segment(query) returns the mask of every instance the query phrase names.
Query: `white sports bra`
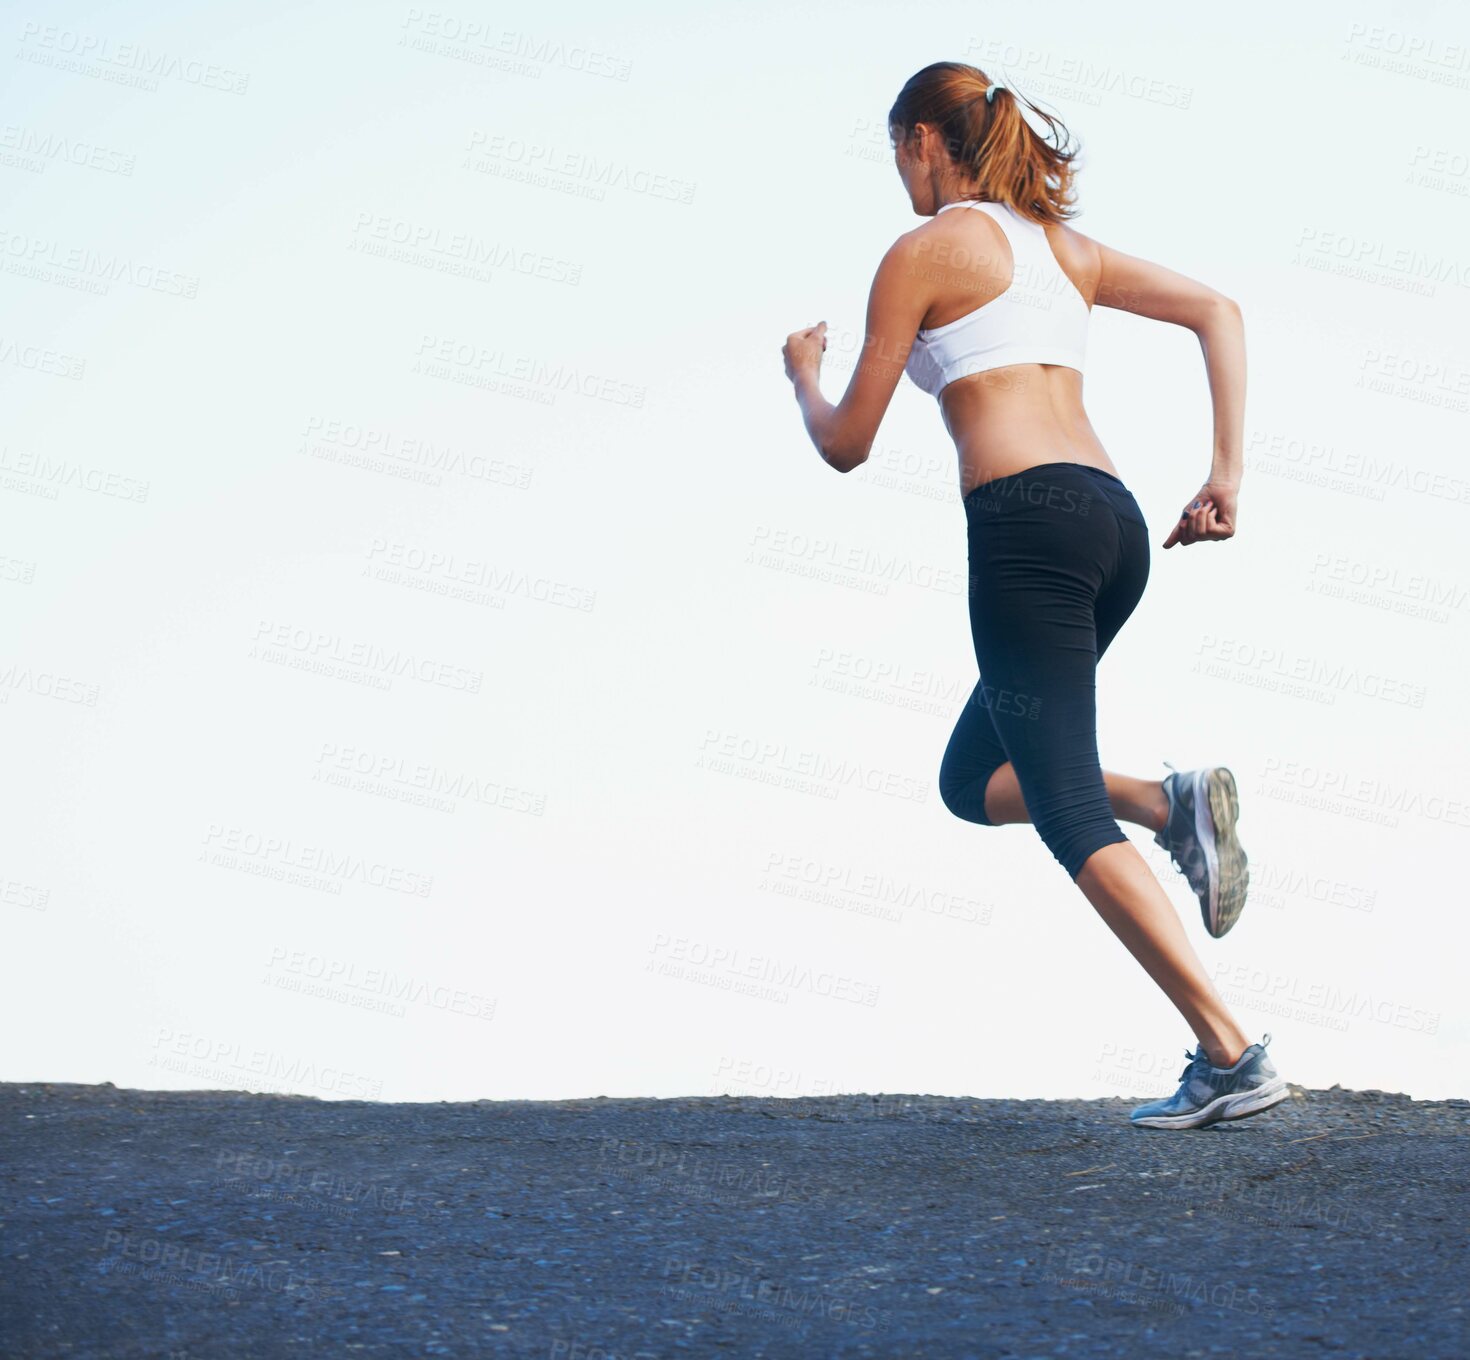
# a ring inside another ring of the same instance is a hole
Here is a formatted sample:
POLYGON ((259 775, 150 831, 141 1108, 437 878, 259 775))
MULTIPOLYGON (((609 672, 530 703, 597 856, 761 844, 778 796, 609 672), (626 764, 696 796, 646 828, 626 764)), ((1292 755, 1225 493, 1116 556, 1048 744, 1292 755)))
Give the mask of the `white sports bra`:
POLYGON ((944 387, 960 378, 1013 363, 1043 363, 1083 370, 1090 310, 1085 300, 1056 260, 1043 226, 1020 215, 1006 203, 959 199, 938 209, 965 207, 984 211, 996 221, 1010 244, 1013 258, 1012 281, 1005 291, 987 303, 942 326, 918 330, 904 369, 918 387, 937 398, 944 387))

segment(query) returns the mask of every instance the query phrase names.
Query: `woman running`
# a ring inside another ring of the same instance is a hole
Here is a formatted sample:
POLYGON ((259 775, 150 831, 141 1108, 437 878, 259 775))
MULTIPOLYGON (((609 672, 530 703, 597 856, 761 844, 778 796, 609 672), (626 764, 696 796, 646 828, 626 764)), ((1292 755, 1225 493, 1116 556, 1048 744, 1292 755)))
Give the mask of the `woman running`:
POLYGON ((897 168, 915 213, 930 220, 899 237, 880 261, 870 292, 862 357, 839 405, 827 403, 818 388, 826 322, 792 333, 782 351, 808 433, 827 464, 845 473, 865 462, 902 372, 936 399, 957 450, 968 537, 970 623, 980 677, 940 761, 939 793, 952 814, 985 827, 1029 822, 1078 887, 1184 1017, 1197 1039, 1175 1094, 1134 1109, 1134 1124, 1183 1129, 1260 1113, 1289 1094, 1260 1043, 1250 1043, 1211 982, 1163 888, 1115 818, 1149 828, 1198 894, 1207 932, 1222 937, 1240 916, 1248 885, 1247 859, 1236 835, 1237 792, 1230 770, 1216 767, 1146 780, 1101 770, 1096 741, 1095 665, 1141 598, 1151 566, 1147 524, 1084 411, 1082 375, 1090 308, 1100 304, 1191 329, 1201 341, 1213 407, 1214 450, 1208 478, 1188 502, 1161 547, 1227 540, 1234 534, 1242 461, 1245 366, 1242 314, 1231 298, 1175 272, 1104 246, 1071 227, 1075 148, 1064 125, 972 65, 940 61, 910 77, 887 116, 897 168), (1026 121, 1021 102, 1046 124, 1050 140, 1026 121))

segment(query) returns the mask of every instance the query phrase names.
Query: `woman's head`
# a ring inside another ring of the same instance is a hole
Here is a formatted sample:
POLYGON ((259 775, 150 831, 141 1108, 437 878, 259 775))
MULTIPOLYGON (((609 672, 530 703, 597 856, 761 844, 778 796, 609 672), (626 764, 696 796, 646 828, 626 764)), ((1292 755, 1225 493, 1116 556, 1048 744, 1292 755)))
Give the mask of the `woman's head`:
POLYGON ((905 83, 887 116, 898 168, 916 211, 927 216, 953 197, 972 197, 1008 203, 1024 216, 1041 222, 1061 222, 1075 214, 1073 176, 1077 150, 1065 125, 1027 100, 1025 105, 1047 124, 1054 141, 1037 133, 1022 114, 1020 99, 1009 86, 998 87, 988 101, 985 93, 993 82, 981 69, 962 62, 937 62, 920 70, 905 83))

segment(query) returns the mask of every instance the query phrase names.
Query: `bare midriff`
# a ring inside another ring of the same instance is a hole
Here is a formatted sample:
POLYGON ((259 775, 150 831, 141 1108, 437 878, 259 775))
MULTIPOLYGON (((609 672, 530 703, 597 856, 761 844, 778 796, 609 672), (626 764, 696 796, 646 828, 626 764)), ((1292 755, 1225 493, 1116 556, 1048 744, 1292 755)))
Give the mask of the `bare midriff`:
POLYGON ((1082 402, 1082 373, 1059 365, 1024 363, 1001 367, 959 379, 942 389, 939 400, 942 416, 957 448, 962 497, 983 483, 1045 463, 1069 461, 1100 469, 1121 479, 1089 421, 1082 402))

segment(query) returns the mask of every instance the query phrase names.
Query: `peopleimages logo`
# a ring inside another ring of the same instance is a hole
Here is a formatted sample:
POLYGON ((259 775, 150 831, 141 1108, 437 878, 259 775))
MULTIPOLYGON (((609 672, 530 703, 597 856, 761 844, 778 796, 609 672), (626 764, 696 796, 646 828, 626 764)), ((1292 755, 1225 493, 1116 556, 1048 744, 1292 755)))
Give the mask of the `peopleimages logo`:
POLYGON ((1206 1306, 1253 1314, 1261 1312, 1263 1300, 1254 1288, 1242 1288, 1233 1281, 1203 1278, 1190 1271, 1182 1271, 1107 1255, 1093 1246, 1055 1242, 1047 1247, 1042 1278, 1059 1283, 1115 1293, 1120 1302, 1132 1298, 1181 1307, 1187 1302, 1192 1307, 1206 1306))
POLYGON ((268 1089, 292 1092, 306 1088, 354 1098, 377 1099, 383 1091, 383 1080, 269 1050, 249 1047, 238 1042, 158 1027, 149 1065, 164 1070, 216 1080, 238 1081, 244 1076, 255 1082, 263 1081, 269 1085, 251 1087, 256 1090, 268 1089))
POLYGON ((104 1237, 104 1251, 109 1253, 99 1266, 103 1274, 132 1274, 169 1283, 217 1291, 229 1298, 246 1288, 272 1293, 289 1293, 306 1300, 342 1294, 341 1290, 324 1286, 283 1262, 239 1258, 227 1251, 203 1251, 184 1243, 140 1236, 129 1231, 108 1228, 104 1237))
POLYGON ((1000 508, 1003 501, 1016 501, 1057 511, 1085 516, 1089 514, 1094 497, 1088 492, 1053 483, 1042 474, 1028 481, 1022 473, 994 479, 979 486, 965 502, 967 510, 1000 508))
POLYGON ((1244 964, 1229 965, 1221 964, 1214 970, 1217 984, 1234 989, 1235 1004, 1249 1004, 1274 1009, 1287 1004, 1295 1004, 1347 1019, 1368 1018, 1376 1022, 1430 1035, 1437 1034, 1442 1014, 1354 989, 1346 990, 1330 982, 1316 981, 1304 984, 1299 978, 1244 964))
POLYGON ((1281 759, 1273 756, 1263 761, 1261 777, 1272 785, 1293 790, 1305 799, 1318 801, 1329 810, 1352 806, 1389 813, 1421 816, 1428 820, 1465 828, 1470 826, 1470 802, 1433 792, 1426 793, 1407 785, 1399 785, 1372 775, 1358 775, 1345 769, 1281 759))
POLYGON ((108 36, 26 20, 23 26, 19 40, 26 45, 17 56, 23 59, 74 70, 94 64, 103 70, 108 80, 156 89, 161 78, 176 79, 184 83, 235 94, 246 94, 250 75, 196 59, 187 58, 135 42, 118 42, 108 36))
POLYGON ((780 782, 783 776, 832 789, 854 786, 870 792, 916 802, 927 801, 928 784, 909 776, 883 770, 846 756, 834 757, 812 750, 793 749, 785 743, 707 727, 695 765, 727 773, 743 766, 771 777, 768 782, 780 782))
MULTIPOLYGON (((266 968, 277 984, 296 981, 322 984, 321 993, 331 999, 338 997, 371 996, 398 1003, 411 1003, 471 1018, 489 1020, 495 1018, 496 1000, 481 993, 434 982, 380 966, 360 966, 357 961, 336 958, 275 946, 266 968)), ((292 990, 292 986, 282 986, 280 990, 292 990)))
POLYGON ((746 954, 739 949, 658 932, 646 969, 663 975, 703 982, 726 989, 741 990, 737 983, 766 984, 775 999, 784 999, 784 991, 797 990, 868 1007, 876 1006, 880 987, 848 976, 782 960, 763 954, 746 954))

